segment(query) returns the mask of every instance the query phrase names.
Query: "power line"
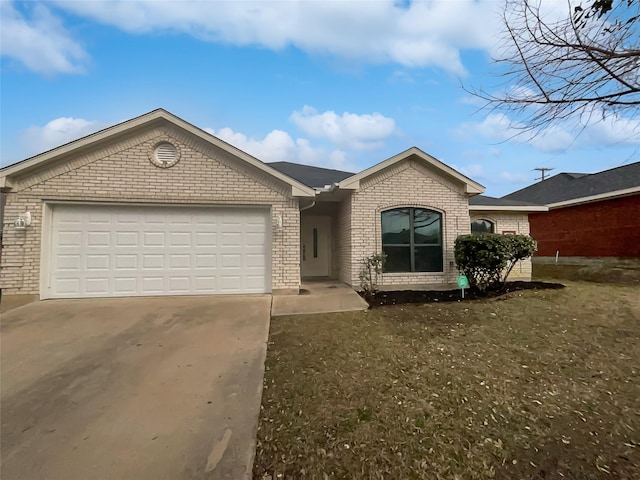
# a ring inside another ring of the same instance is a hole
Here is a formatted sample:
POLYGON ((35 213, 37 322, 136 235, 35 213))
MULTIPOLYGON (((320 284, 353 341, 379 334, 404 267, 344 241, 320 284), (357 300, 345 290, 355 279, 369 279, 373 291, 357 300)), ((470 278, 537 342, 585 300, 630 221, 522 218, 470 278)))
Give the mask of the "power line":
POLYGON ((554 170, 554 168, 542 167, 537 167, 533 169, 533 170, 542 172, 541 173, 541 174, 542 175, 534 180, 539 180, 544 181, 546 177, 545 178, 545 174, 546 172, 554 170))

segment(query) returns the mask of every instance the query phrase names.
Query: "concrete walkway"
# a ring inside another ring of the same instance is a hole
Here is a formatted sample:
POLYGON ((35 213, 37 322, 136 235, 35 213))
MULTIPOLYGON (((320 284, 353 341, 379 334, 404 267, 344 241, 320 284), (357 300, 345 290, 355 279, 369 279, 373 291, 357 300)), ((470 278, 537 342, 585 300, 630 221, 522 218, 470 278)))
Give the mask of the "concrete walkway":
POLYGON ((342 282, 330 280, 304 281, 299 295, 274 295, 272 301, 271 316, 297 315, 351 311, 363 311, 368 309, 368 304, 350 287, 342 282))

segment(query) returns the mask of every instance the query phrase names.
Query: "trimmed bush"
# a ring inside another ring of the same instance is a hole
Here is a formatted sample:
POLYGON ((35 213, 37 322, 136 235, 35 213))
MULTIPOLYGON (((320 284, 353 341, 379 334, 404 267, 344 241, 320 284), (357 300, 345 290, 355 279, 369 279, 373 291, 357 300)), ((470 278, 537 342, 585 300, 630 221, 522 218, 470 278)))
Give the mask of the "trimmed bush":
POLYGON ((502 288, 509 274, 517 262, 530 257, 536 250, 536 241, 528 235, 476 234, 458 236, 454 246, 455 260, 459 268, 468 279, 471 287, 483 291, 502 288))

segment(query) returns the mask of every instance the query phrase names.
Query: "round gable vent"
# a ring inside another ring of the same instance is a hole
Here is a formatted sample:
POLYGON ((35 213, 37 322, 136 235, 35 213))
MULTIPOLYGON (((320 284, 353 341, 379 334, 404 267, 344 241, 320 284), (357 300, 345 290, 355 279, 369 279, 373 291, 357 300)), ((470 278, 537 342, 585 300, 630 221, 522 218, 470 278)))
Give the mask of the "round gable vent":
POLYGON ((154 149, 151 160, 157 166, 164 168, 168 168, 174 165, 179 161, 180 153, 176 145, 168 141, 164 141, 157 144, 154 149))

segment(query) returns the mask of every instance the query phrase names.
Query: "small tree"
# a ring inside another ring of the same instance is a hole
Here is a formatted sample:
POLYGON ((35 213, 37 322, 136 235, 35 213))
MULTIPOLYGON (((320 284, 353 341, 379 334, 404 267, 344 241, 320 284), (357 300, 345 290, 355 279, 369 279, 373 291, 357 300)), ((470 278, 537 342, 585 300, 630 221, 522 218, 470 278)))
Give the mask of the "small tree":
POLYGON ((360 280, 360 284, 366 300, 370 301, 378 288, 378 279, 382 274, 384 265, 386 258, 386 254, 382 253, 377 254, 373 254, 362 259, 362 263, 363 267, 360 272, 359 276, 360 280))
POLYGON ((482 291, 501 288, 505 283, 510 273, 517 262, 530 257, 536 251, 536 241, 528 235, 472 234, 459 236, 456 240, 454 250, 456 262, 459 268, 467 277, 471 287, 482 291))

